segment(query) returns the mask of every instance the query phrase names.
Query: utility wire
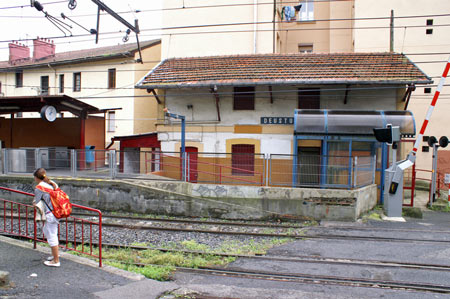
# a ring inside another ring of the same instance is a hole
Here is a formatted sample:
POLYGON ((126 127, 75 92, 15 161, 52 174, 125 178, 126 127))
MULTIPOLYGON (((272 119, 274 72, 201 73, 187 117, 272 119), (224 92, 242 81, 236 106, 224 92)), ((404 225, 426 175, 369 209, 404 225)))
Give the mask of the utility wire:
MULTIPOLYGON (((178 26, 154 28, 141 29, 141 32, 154 31, 174 30, 200 28, 211 27, 245 26, 257 24, 263 25, 264 24, 273 24, 273 21, 264 21, 260 22, 248 22, 234 23, 212 24, 178 26)), ((351 26, 349 27, 343 27, 305 28, 279 28, 274 30, 279 31, 294 31, 329 30, 339 30, 362 29, 383 29, 390 28, 390 26, 377 26, 359 27, 351 26)), ((217 33, 253 32, 256 30, 250 30, 218 31, 196 32, 189 32, 181 33, 177 32, 171 33, 162 33, 159 35, 177 35, 184 34, 217 33)), ((395 29, 416 28, 421 28, 444 27, 450 26, 450 24, 437 24, 432 26, 426 25, 393 26, 395 29)), ((333 21, 356 20, 360 19, 363 20, 386 19, 388 17, 374 17, 376 18, 332 19, 322 19, 317 21, 333 21)), ((401 18, 424 18, 446 16, 450 16, 450 14, 443 14, 439 15, 421 15, 398 17, 401 18)), ((124 34, 120 31, 118 32, 109 32, 101 33, 102 35, 109 34, 124 34)), ((273 29, 256 29, 257 32, 261 32, 268 31, 273 32, 273 29)), ((46 37, 50 39, 55 39, 64 38, 67 36, 56 36, 52 37, 46 37)), ((76 37, 89 36, 89 34, 83 34, 79 35, 74 35, 70 37, 76 37)), ((34 39, 21 39, 18 41, 30 41, 34 39)), ((14 41, 12 40, 2 40, 0 43, 14 41)), ((276 23, 287 23, 283 21, 276 21, 276 23)))
MULTIPOLYGON (((316 85, 320 86, 321 91, 343 91, 370 90, 393 89, 398 89, 404 87, 398 87, 398 83, 396 86, 381 86, 375 82, 370 85, 375 85, 377 86, 365 87, 335 87, 331 88, 323 87, 327 85, 325 85, 318 83, 316 85)), ((249 94, 267 94, 271 93, 274 94, 281 93, 298 92, 298 87, 293 89, 280 89, 271 91, 258 89, 253 92, 246 92, 249 94)), ((136 89, 133 87, 126 87, 131 85, 125 85, 125 87, 121 87, 116 88, 112 89, 105 87, 87 87, 81 86, 82 90, 107 90, 112 91, 117 90, 136 89)), ((206 92, 184 93, 172 93, 166 96, 205 95, 211 95, 211 92, 206 92)), ((415 84, 416 87, 436 87, 439 85, 433 84, 415 84)), ((232 95, 235 93, 232 91, 220 91, 219 89, 218 94, 221 95, 232 95)), ((35 88, 40 87, 40 85, 24 85, 20 88, 35 88)), ((318 89, 313 87, 310 89, 306 88, 302 88, 303 91, 314 91, 318 89)), ((3 86, 16 87, 16 84, 2 84, 3 86)), ((59 85, 54 87, 49 86, 48 89, 59 89, 59 85)), ((64 86, 64 90, 65 89, 71 90, 73 86, 64 86)), ((234 86, 219 86, 219 88, 231 88, 234 86)), ((192 88, 195 89, 207 89, 207 87, 201 87, 199 88, 192 88)), ((151 93, 142 97, 154 96, 151 93)), ((340 84, 333 84, 336 85, 345 85, 348 83, 342 83, 340 84)), ((163 97, 166 95, 158 94, 159 97, 163 97)), ((450 83, 443 85, 444 86, 450 86, 450 83)), ((245 92, 241 92, 241 94, 245 94, 245 92)), ((356 81, 354 84, 358 84, 356 81)), ((260 87, 266 87, 265 85, 260 87)))
MULTIPOLYGON (((14 6, 4 7, 0 7, 0 10, 13 9, 29 7, 31 6, 29 4, 25 4, 25 5, 14 6)), ((67 1, 55 1, 51 2, 41 3, 41 5, 47 5, 63 3, 67 3, 67 1)))

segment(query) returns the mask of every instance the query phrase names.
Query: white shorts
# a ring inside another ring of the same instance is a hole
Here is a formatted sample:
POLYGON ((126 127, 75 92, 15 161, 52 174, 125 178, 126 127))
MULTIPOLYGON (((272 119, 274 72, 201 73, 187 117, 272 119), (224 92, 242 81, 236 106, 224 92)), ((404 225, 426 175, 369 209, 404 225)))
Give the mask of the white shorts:
POLYGON ((47 213, 46 216, 46 221, 44 226, 43 229, 44 234, 47 239, 48 243, 51 247, 60 245, 59 244, 58 237, 58 225, 59 223, 53 214, 54 213, 47 213))

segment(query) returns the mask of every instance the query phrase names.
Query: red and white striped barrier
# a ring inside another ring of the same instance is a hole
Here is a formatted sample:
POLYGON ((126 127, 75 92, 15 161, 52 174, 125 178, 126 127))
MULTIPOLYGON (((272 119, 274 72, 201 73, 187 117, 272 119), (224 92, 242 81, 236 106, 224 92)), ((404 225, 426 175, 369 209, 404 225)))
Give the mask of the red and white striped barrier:
POLYGON ((442 76, 439 83, 430 106, 429 107, 424 121, 421 128, 419 135, 418 135, 411 153, 415 156, 417 152, 420 143, 422 139, 430 118, 442 89, 448 74, 450 70, 450 57, 449 57, 442 76))

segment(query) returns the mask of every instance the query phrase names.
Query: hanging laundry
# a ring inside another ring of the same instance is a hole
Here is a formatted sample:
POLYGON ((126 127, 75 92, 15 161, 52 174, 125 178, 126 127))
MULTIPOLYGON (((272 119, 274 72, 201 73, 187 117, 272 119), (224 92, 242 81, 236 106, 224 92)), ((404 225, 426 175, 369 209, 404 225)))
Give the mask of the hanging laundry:
POLYGON ((284 12, 284 16, 286 19, 286 21, 291 21, 291 19, 295 19, 295 13, 296 11, 294 7, 292 6, 285 6, 284 8, 283 6, 282 12, 284 12))
POLYGON ((294 6, 295 10, 295 11, 299 12, 302 6, 302 4, 298 4, 300 5, 294 6))

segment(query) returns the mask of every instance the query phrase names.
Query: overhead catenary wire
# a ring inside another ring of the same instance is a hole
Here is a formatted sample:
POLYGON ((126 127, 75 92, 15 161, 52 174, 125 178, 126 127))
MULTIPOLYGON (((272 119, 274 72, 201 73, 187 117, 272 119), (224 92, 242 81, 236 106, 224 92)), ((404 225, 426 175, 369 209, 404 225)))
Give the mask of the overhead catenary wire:
MULTIPOLYGON (((152 28, 145 28, 141 29, 141 32, 187 29, 211 27, 236 26, 245 26, 257 24, 259 25, 268 24, 273 24, 273 21, 264 21, 260 22, 248 22, 234 23, 210 24, 166 27, 152 28)), ((337 27, 335 28, 331 27, 317 28, 278 28, 274 31, 321 30, 338 30, 361 29, 386 29, 391 27, 389 26, 380 26, 358 27, 354 26, 346 27, 337 27)), ((182 33, 178 32, 166 33, 162 33, 159 35, 176 35, 185 34, 218 33, 254 32, 253 28, 252 30, 229 30, 225 31, 189 32, 182 33)), ((426 28, 450 26, 450 24, 436 24, 432 25, 408 25, 394 26, 394 29, 414 28, 426 28)), ((334 21, 357 20, 363 20, 386 19, 386 17, 376 17, 372 18, 353 18, 325 19, 313 20, 316 22, 324 21, 325 22, 334 21)), ((450 14, 436 14, 434 15, 401 16, 397 18, 420 18, 439 17, 450 16, 450 14)), ((118 32, 107 32, 101 33, 101 35, 118 34, 123 34, 123 30, 118 32)), ((67 36, 53 36, 45 38, 52 39, 70 38, 67 36)), ((70 37, 84 37, 89 36, 89 34, 70 35, 70 37)), ((272 32, 274 29, 256 29, 256 31, 261 32, 268 31, 272 32)), ((32 37, 28 39, 18 39, 18 41, 31 41, 32 37)), ((14 40, 2 40, 0 43, 9 42, 14 40)), ((276 23, 286 23, 283 21, 276 21, 276 23)))
MULTIPOLYGON (((348 91, 353 91, 370 90, 375 91, 382 90, 399 89, 398 85, 390 86, 382 86, 375 84, 377 86, 367 87, 344 87, 340 88, 336 87, 330 88, 326 88, 325 85, 319 83, 318 86, 321 86, 321 91, 328 92, 339 91, 343 92, 348 91)), ((144 97, 142 98, 155 97, 151 94, 145 95, 117 95, 101 97, 93 96, 73 96, 78 99, 99 98, 137 98, 144 97)), ((197 96, 205 95, 206 96, 211 96, 210 91, 204 92, 194 92, 170 93, 170 95, 158 94, 158 97, 197 96)), ((292 89, 284 89, 286 88, 278 90, 275 89, 271 91, 258 89, 250 93, 259 94, 278 94, 298 92, 298 88, 292 89)), ((134 90, 134 83, 133 86, 129 85, 112 89, 107 87, 94 87, 90 86, 81 88, 84 90, 107 90, 104 92, 113 92, 116 90, 134 90)), ((223 89, 219 89, 218 94, 225 96, 233 95, 234 91, 224 91, 223 89)), ((26 88, 35 89, 41 87, 38 85, 24 85, 20 88, 26 88)), ((436 87, 439 85, 431 84, 427 85, 417 84, 416 87, 436 87)), ((306 88, 302 88, 303 91, 308 91, 315 90, 318 88, 311 87, 310 89, 306 88)), ((4 86, 11 87, 15 87, 15 84, 3 84, 4 86)), ((53 87, 49 86, 49 89, 58 89, 61 87, 57 86, 53 87)), ((73 86, 64 86, 64 89, 72 89, 73 86)), ((337 96, 342 96, 342 94, 326 94, 330 96, 336 95, 337 96)), ((233 86, 223 86, 223 88, 229 89, 233 86)), ((207 87, 195 88, 193 89, 206 89, 207 87)), ((442 85, 449 88, 450 84, 442 85)), ((360 98, 365 98, 370 95, 365 95, 360 98)), ((344 85, 344 83, 340 84, 333 84, 336 85, 344 85)))

